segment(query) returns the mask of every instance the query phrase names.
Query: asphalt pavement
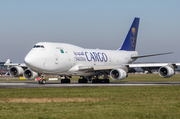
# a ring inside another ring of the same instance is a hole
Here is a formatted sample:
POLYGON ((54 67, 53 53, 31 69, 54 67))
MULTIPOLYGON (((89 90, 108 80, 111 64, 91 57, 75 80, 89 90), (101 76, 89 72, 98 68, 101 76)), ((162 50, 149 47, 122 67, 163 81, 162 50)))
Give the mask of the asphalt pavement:
POLYGON ((180 81, 168 82, 134 82, 122 81, 118 82, 102 83, 90 83, 92 82, 84 83, 79 83, 76 81, 74 81, 70 83, 60 83, 60 81, 47 81, 46 84, 38 84, 38 82, 34 81, 0 81, 0 88, 50 88, 54 87, 58 88, 69 87, 69 88, 74 87, 97 87, 104 86, 108 87, 117 86, 152 86, 169 85, 180 85, 180 81))

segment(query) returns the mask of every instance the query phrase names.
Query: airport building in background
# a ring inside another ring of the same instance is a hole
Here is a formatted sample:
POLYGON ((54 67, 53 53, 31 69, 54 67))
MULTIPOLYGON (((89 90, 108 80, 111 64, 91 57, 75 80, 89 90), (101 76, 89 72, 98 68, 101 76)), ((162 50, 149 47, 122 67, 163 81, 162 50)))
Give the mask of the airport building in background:
POLYGON ((4 66, 4 63, 6 62, 0 62, 0 76, 2 76, 6 74, 9 70, 9 66, 4 66))

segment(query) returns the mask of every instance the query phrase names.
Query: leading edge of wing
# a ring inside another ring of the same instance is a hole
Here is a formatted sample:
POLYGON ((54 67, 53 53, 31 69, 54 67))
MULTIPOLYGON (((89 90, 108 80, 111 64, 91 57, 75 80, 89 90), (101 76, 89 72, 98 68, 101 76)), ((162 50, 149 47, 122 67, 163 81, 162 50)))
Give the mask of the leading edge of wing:
POLYGON ((15 66, 28 67, 23 63, 5 63, 4 66, 8 66, 7 65, 11 66, 15 66))
POLYGON ((9 66, 7 65, 11 66, 15 66, 28 67, 24 64, 26 63, 11 63, 11 61, 12 60, 8 59, 7 60, 4 64, 4 66, 9 66))
POLYGON ((162 53, 158 54, 147 55, 135 56, 130 57, 132 58, 139 58, 148 57, 161 55, 172 54, 174 52, 170 52, 166 53, 162 53))
POLYGON ((95 65, 93 66, 79 66, 79 71, 86 71, 84 70, 88 71, 101 70, 110 70, 114 68, 117 68, 125 65, 95 65))
POLYGON ((79 71, 90 71, 105 70, 110 70, 116 68, 123 67, 121 66, 126 66, 130 68, 145 67, 159 67, 166 66, 170 64, 177 65, 175 66, 180 66, 180 63, 140 63, 138 64, 129 64, 115 65, 101 65, 87 66, 79 66, 79 71))

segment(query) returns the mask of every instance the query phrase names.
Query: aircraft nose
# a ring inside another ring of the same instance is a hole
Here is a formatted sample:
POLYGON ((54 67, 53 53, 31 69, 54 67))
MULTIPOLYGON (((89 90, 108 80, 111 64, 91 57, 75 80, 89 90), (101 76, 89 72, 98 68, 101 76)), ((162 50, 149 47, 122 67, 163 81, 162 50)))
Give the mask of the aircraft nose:
POLYGON ((34 50, 32 50, 25 56, 24 61, 27 67, 31 69, 31 70, 38 71, 42 69, 43 69, 44 57, 43 58, 41 54, 43 54, 43 53, 39 51, 32 49, 34 50))
POLYGON ((33 63, 33 57, 31 55, 27 54, 24 60, 24 61, 27 66, 31 66, 33 63))

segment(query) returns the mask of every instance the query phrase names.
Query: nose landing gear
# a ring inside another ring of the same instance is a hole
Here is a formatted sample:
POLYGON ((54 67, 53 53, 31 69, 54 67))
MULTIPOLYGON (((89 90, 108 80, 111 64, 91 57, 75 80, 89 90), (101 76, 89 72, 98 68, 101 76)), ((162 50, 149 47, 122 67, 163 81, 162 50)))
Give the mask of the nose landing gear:
POLYGON ((37 82, 40 84, 46 84, 46 80, 43 78, 39 78, 41 79, 37 82))
POLYGON ((38 77, 39 80, 38 81, 39 84, 46 84, 46 79, 44 78, 44 74, 41 74, 39 79, 38 77))

